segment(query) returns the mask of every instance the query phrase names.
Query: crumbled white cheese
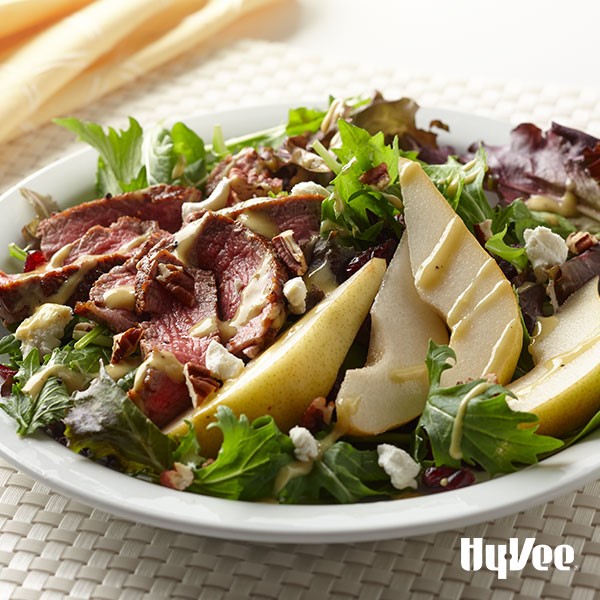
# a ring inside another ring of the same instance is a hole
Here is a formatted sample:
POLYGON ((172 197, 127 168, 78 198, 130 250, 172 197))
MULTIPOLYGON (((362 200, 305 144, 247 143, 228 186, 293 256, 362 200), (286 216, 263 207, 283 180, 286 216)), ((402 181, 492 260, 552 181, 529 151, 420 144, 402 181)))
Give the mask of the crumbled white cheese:
POLYGON ((412 459, 408 453, 400 448, 389 444, 381 444, 377 446, 378 458, 378 464, 390 477, 392 485, 397 489, 404 489, 408 487, 417 488, 417 483, 416 478, 420 471, 420 465, 412 459))
POLYGON ((41 358, 59 346, 65 328, 72 318, 72 308, 63 305, 50 303, 45 303, 38 307, 35 312, 21 323, 15 332, 15 337, 22 342, 22 352, 25 357, 32 349, 37 348, 41 358))
POLYGON ((320 195, 326 197, 330 196, 330 192, 323 186, 311 181, 307 181, 303 182, 300 182, 293 186, 291 190, 291 195, 302 195, 306 194, 313 195, 320 195))
POLYGON ((215 211, 226 207, 230 189, 230 181, 226 178, 222 178, 219 182, 211 194, 206 199, 199 202, 186 202, 182 204, 182 217, 184 220, 193 213, 202 210, 211 210, 215 211))
POLYGON ((290 310, 294 314, 303 314, 306 310, 307 287, 304 281, 301 277, 295 277, 290 279, 284 284, 283 291, 284 295, 288 301, 290 310))
POLYGON ((546 227, 540 225, 534 229, 526 229, 523 234, 525 242, 525 251, 534 269, 543 268, 548 268, 556 265, 560 265, 566 261, 568 254, 568 246, 563 238, 546 227))
POLYGON ((223 381, 234 378, 239 375, 244 368, 244 361, 236 357, 232 354, 216 340, 212 340, 209 345, 206 354, 205 363, 207 368, 219 379, 223 381))
POLYGON ((308 462, 317 458, 319 454, 319 445, 317 440, 313 436, 309 430, 303 427, 295 426, 288 432, 294 446, 294 452, 295 456, 299 461, 308 462))

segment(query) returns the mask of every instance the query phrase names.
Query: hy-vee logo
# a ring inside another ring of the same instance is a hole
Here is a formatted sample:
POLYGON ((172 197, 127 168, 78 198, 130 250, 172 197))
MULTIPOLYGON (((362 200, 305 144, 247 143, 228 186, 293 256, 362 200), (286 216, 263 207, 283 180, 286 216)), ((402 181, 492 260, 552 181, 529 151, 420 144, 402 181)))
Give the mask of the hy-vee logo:
POLYGON ((575 556, 573 547, 567 544, 562 544, 554 548, 544 544, 535 544, 535 538, 525 538, 521 546, 518 538, 510 538, 508 544, 484 544, 483 538, 461 538, 461 567, 468 571, 478 571, 484 567, 489 570, 497 572, 499 579, 506 579, 508 571, 522 571, 529 561, 537 571, 548 571, 551 566, 559 570, 565 571, 575 569, 574 560, 575 556))

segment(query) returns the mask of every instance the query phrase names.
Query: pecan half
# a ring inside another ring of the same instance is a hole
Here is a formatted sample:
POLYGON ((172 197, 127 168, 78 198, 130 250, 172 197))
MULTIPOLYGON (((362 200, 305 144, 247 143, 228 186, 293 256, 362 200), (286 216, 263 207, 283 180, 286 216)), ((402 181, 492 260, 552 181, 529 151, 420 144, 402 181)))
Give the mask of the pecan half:
POLYGON ((158 264, 156 280, 161 284, 183 304, 190 307, 195 305, 194 288, 194 279, 184 266, 165 263, 158 264))
POLYGON ((133 353, 137 348, 140 340, 143 334, 143 330, 138 327, 131 327, 123 332, 114 336, 113 337, 113 343, 111 359, 111 364, 116 364, 133 353))
POLYGON ((185 364, 183 371, 188 391, 194 407, 199 406, 207 396, 221 387, 221 383, 213 377, 208 369, 200 364, 190 362, 185 364))
POLYGON ((295 238, 292 230, 287 230, 272 238, 271 241, 277 253, 291 272, 298 276, 304 275, 308 268, 305 256, 301 248, 295 238))
POLYGON ((572 254, 578 255, 599 243, 598 237, 586 231, 578 231, 569 234, 566 240, 567 247, 572 254))

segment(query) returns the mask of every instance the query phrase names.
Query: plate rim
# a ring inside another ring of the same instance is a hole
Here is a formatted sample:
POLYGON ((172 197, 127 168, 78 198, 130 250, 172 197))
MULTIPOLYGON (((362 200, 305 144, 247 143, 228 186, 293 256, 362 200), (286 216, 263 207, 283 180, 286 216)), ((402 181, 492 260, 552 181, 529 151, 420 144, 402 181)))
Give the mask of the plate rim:
MULTIPOLYGON (((9 417, 0 410, 0 456, 19 469, 58 492, 120 517, 180 532, 241 541, 291 543, 310 543, 372 541, 436 533, 496 519, 551 500, 600 476, 600 431, 536 465, 466 488, 414 498, 345 505, 284 505, 226 500, 172 490, 118 473, 75 454, 54 441, 39 434, 28 438, 19 438, 9 417), (509 500, 498 501, 507 493, 513 493, 509 500)), ((214 121, 237 122, 241 115, 258 115, 266 121, 274 115, 283 116, 292 102, 239 107, 222 111, 203 111, 180 118, 195 130, 214 121)), ((93 149, 84 148, 68 154, 32 173, 0 195, 0 206, 19 193, 19 188, 37 181, 55 177, 60 171, 76 164, 89 165, 96 163, 93 149)), ((510 125, 494 119, 442 108, 421 107, 418 114, 425 119, 436 116, 455 124, 463 120, 496 128, 496 134, 508 136, 510 125)), ((320 102, 308 100, 306 104, 318 106, 320 102)), ((461 137, 461 132, 452 132, 451 136, 461 137)), ((226 132, 227 137, 239 134, 226 132)))

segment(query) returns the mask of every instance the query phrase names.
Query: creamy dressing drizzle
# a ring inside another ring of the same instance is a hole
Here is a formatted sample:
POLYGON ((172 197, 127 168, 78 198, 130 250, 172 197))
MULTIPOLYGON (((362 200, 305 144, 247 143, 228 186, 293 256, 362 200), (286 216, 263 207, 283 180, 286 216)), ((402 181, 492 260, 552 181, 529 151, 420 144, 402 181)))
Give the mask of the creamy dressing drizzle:
POLYGON ((237 311, 233 318, 227 321, 221 321, 219 325, 221 334, 225 340, 229 340, 236 334, 237 330, 261 313, 265 305, 265 293, 272 284, 273 276, 269 269, 270 261, 270 256, 265 256, 261 264, 241 293, 240 302, 237 311))
POLYGON ((107 308, 133 310, 135 307, 135 290, 133 286, 129 285, 125 285, 123 286, 119 286, 107 291, 103 295, 103 300, 107 308))
POLYGON ((259 211, 248 210, 241 213, 236 220, 244 225, 254 232, 267 238, 270 239, 281 233, 276 224, 267 216, 259 211))
POLYGON ((310 290, 312 284, 314 285, 327 295, 336 289, 338 285, 336 278, 329 265, 327 262, 323 262, 319 267, 304 276, 305 282, 308 289, 310 290))
POLYGON ((64 262, 70 253, 73 247, 74 242, 64 246, 53 255, 48 263, 41 268, 45 271, 50 270, 62 267, 64 264, 64 262))
MULTIPOLYGON (((560 370, 567 364, 586 352, 595 345, 600 345, 600 330, 594 335, 593 335, 578 347, 558 355, 546 361, 542 366, 547 370, 542 374, 537 373, 535 378, 530 377, 525 381, 531 381, 525 385, 509 385, 508 387, 518 395, 526 396, 536 387, 541 387, 540 384, 560 370)), ((528 378, 526 374, 522 379, 528 378)))
POLYGON ((434 248, 421 264, 414 275, 415 286, 426 288, 438 283, 439 271, 446 267, 454 255, 454 247, 460 244, 462 237, 462 230, 459 216, 455 216, 446 226, 434 248))
POLYGON ((476 319, 477 312, 485 308, 486 306, 495 302, 497 297, 502 294, 502 288, 511 284, 506 280, 499 280, 494 286, 480 301, 465 314, 465 316, 456 323, 452 324, 448 322, 449 325, 452 329, 452 335, 454 339, 460 336, 461 332, 476 319))
POLYGON ((23 393, 27 394, 34 399, 41 391, 47 381, 51 377, 57 377, 63 381, 69 391, 73 391, 80 388, 85 384, 86 376, 80 373, 76 373, 64 365, 58 364, 45 366, 39 369, 27 382, 22 389, 23 393))
POLYGON ((170 379, 176 383, 182 383, 185 378, 182 364, 171 351, 165 351, 153 350, 149 357, 141 364, 136 373, 132 390, 138 392, 143 389, 143 383, 148 370, 152 368, 159 370, 165 373, 170 379))
POLYGON ((451 441, 449 449, 449 454, 453 459, 458 460, 462 459, 461 442, 465 415, 468 405, 471 400, 487 390, 491 385, 488 381, 482 381, 470 390, 463 398, 458 408, 456 417, 453 424, 451 436, 451 441))
POLYGON ((478 284, 485 275, 486 271, 495 269, 495 262, 490 258, 485 261, 469 284, 456 299, 453 305, 448 312, 447 321, 449 327, 453 328, 456 323, 460 320, 460 316, 464 313, 465 309, 468 308, 473 295, 477 290, 478 284))
POLYGON ((204 225, 205 216, 197 220, 190 223, 178 231, 173 238, 177 245, 174 251, 175 256, 185 264, 187 264, 187 255, 193 247, 196 241, 197 236, 204 225))
POLYGON ((333 429, 328 435, 318 442, 319 451, 316 458, 308 461, 301 461, 297 460, 290 463, 281 468, 276 478, 274 486, 274 495, 276 496, 281 492, 288 482, 297 477, 307 475, 312 469, 316 461, 320 460, 325 452, 339 439, 345 434, 345 427, 344 429, 337 422, 333 429))

